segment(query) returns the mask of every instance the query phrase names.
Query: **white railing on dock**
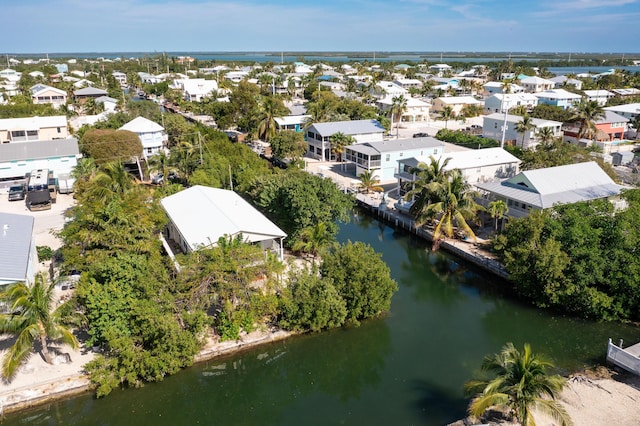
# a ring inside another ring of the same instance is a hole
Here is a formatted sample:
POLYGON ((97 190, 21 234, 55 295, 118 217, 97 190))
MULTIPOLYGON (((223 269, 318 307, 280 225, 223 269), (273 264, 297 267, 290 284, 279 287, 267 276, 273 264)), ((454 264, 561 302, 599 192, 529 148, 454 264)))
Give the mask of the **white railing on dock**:
POLYGON ((607 352, 607 361, 611 363, 637 375, 640 375, 640 358, 633 354, 622 348, 622 339, 619 346, 613 344, 611 339, 609 338, 607 352))

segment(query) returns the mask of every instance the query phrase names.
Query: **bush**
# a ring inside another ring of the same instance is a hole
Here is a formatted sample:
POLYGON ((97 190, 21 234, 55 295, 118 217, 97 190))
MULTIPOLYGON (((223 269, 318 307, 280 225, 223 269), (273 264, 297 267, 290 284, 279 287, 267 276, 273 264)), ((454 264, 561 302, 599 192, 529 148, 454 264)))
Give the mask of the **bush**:
POLYGON ((467 134, 461 131, 454 131, 446 129, 442 129, 437 132, 436 137, 437 139, 457 145, 474 149, 480 149, 500 146, 499 142, 495 140, 467 134))
POLYGON ((37 253, 38 259, 41 262, 47 261, 51 259, 53 255, 53 251, 51 247, 45 246, 36 246, 37 253))

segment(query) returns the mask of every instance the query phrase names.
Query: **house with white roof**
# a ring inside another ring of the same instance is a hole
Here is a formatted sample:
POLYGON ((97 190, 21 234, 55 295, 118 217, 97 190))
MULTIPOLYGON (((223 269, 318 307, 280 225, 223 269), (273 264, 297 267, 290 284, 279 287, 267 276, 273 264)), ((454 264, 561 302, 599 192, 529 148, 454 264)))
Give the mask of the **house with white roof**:
POLYGON ((475 98, 471 96, 454 96, 450 97, 440 97, 433 100, 432 107, 432 111, 437 113, 443 111, 446 106, 450 106, 454 115, 457 116, 461 115, 463 108, 468 105, 473 106, 473 105, 483 107, 483 103, 475 98))
POLYGON ((531 210, 539 210, 551 208, 557 205, 568 204, 599 199, 615 199, 624 188, 613 181, 600 167, 597 162, 588 162, 540 169, 523 171, 513 177, 500 181, 479 183, 475 186, 484 193, 482 204, 486 206, 490 202, 496 200, 502 200, 506 202, 509 209, 507 215, 516 218, 527 216, 531 210))
POLYGON ((524 149, 535 147, 539 143, 537 135, 540 129, 546 127, 550 128, 555 137, 559 137, 563 136, 562 129, 563 122, 534 118, 530 118, 534 128, 526 131, 523 135, 517 132, 516 127, 517 123, 522 121, 523 117, 518 115, 499 113, 493 113, 483 117, 483 137, 500 141, 502 140, 503 127, 506 119, 505 144, 520 146, 524 149))
POLYGON ((65 138, 67 139, 44 140, 15 143, 8 143, 0 144, 0 180, 9 180, 22 179, 25 175, 33 170, 40 169, 47 169, 53 171, 54 177, 58 176, 65 173, 71 173, 77 164, 77 160, 81 157, 78 146, 78 141, 74 138, 65 138))
POLYGON ((562 75, 548 79, 554 82, 555 84, 554 88, 559 89, 571 84, 575 89, 580 90, 582 89, 583 82, 580 80, 572 78, 562 75))
POLYGON ((394 80, 393 83, 403 88, 408 90, 412 88, 417 89, 421 89, 423 86, 423 82, 420 80, 416 79, 402 78, 404 79, 394 80))
POLYGON ((217 95, 218 85, 215 80, 208 80, 201 78, 195 79, 179 79, 174 82, 183 93, 183 98, 187 101, 196 102, 200 102, 207 97, 215 96, 217 95))
POLYGON ((116 108, 117 108, 118 100, 110 97, 108 96, 102 96, 100 97, 95 99, 95 103, 98 104, 102 104, 103 106, 103 110, 106 112, 115 112, 116 108))
POLYGON ((225 79, 230 81, 234 83, 238 83, 243 80, 247 78, 249 76, 249 72, 247 71, 229 71, 224 75, 225 79))
POLYGON ((140 79, 143 84, 156 84, 161 82, 165 80, 152 74, 145 72, 138 72, 138 75, 140 79))
POLYGON ((502 113, 518 106, 523 106, 529 110, 533 109, 534 107, 538 105, 538 98, 534 95, 530 93, 510 93, 504 94, 498 93, 486 98, 484 102, 484 112, 488 114, 495 113, 502 113))
POLYGON ((67 92, 53 87, 42 84, 36 84, 30 88, 32 103, 35 104, 50 104, 53 108, 57 109, 66 104, 67 100, 67 92))
MULTIPOLYGON (((406 110, 404 111, 400 120, 402 122, 407 122, 411 123, 416 122, 425 122, 429 121, 429 112, 431 105, 428 103, 419 99, 411 97, 405 97, 406 101, 406 110)), ((385 113, 390 111, 394 103, 392 97, 386 97, 377 101, 378 107, 385 113)), ((394 117, 394 121, 397 121, 397 117, 394 117)))
POLYGON ((519 80, 519 85, 523 87, 527 92, 531 93, 535 93, 553 89, 555 86, 555 82, 547 79, 536 76, 528 77, 519 80))
POLYGON ((114 71, 113 70, 112 75, 118 83, 122 86, 126 86, 127 82, 127 77, 125 73, 118 71, 114 71))
POLYGON ((417 179, 417 174, 421 167, 431 162, 430 156, 443 165, 443 170, 460 170, 465 181, 474 187, 476 183, 498 180, 515 176, 519 170, 520 160, 502 148, 486 148, 484 149, 474 149, 444 153, 436 155, 411 157, 398 160, 398 168, 395 176, 398 181, 398 188, 402 196, 414 188, 414 183, 417 179))
POLYGON ((609 107, 605 107, 604 110, 613 112, 629 120, 633 120, 636 116, 640 115, 640 103, 633 103, 629 104, 625 104, 614 106, 609 107))
POLYGON ((0 119, 0 144, 46 140, 65 139, 69 137, 69 132, 66 115, 58 116, 30 117, 0 119))
POLYGON ((357 143, 372 142, 382 141, 385 130, 383 126, 376 120, 359 120, 319 123, 314 123, 307 129, 306 138, 308 145, 308 155, 314 158, 324 161, 335 161, 335 156, 331 151, 331 144, 330 139, 334 134, 339 133, 353 137, 357 143))
POLYGON ((232 191, 204 186, 197 185, 162 199, 161 204, 170 220, 166 230, 167 237, 175 242, 184 253, 188 253, 216 246, 220 238, 235 238, 239 236, 247 243, 258 244, 265 251, 274 251, 282 261, 284 257, 283 240, 287 234, 273 223, 238 194, 232 191))
POLYGON ((19 282, 29 284, 34 283, 36 267, 38 260, 36 246, 33 234, 35 220, 33 216, 15 214, 0 212, 0 289, 4 289, 7 285, 19 282))
POLYGON ((80 103, 84 103, 87 99, 94 99, 98 98, 102 96, 108 96, 108 92, 102 89, 91 87, 86 87, 73 91, 74 99, 80 103))
POLYGON ((584 99, 587 101, 596 101, 599 105, 603 106, 607 104, 607 102, 615 96, 612 92, 605 90, 586 90, 582 93, 584 93, 584 99))
POLYGON ((640 89, 636 88, 620 88, 618 89, 614 89, 610 90, 615 94, 616 97, 624 99, 627 98, 636 97, 640 97, 640 89))
POLYGON ((403 96, 406 98, 410 97, 409 91, 393 82, 389 81, 380 81, 375 84, 372 88, 371 93, 375 98, 381 99, 387 97, 392 97, 403 96))
MULTIPOLYGON (((496 94, 503 93, 505 84, 504 82, 498 82, 492 81, 484 84, 483 87, 486 95, 490 96, 496 94)), ((518 93, 524 92, 524 88, 518 84, 512 83, 508 85, 508 92, 513 94, 518 93)))
POLYGON ((365 170, 369 172, 382 183, 391 182, 395 179, 398 161, 403 158, 418 157, 433 155, 438 156, 444 152, 444 144, 440 141, 432 137, 423 137, 421 138, 395 139, 376 142, 371 142, 354 144, 346 147, 344 157, 345 161, 355 165, 355 176, 360 176, 365 170))
POLYGON ((278 131, 288 130, 292 130, 296 132, 304 132, 304 127, 311 118, 311 115, 288 115, 290 116, 279 117, 275 117, 274 119, 276 123, 278 131))
POLYGON ((572 107, 580 101, 582 97, 577 94, 569 92, 563 89, 553 89, 542 92, 536 93, 533 94, 539 98, 538 104, 544 104, 551 105, 560 107, 566 110, 572 107))
POLYGON ((446 64, 435 64, 428 67, 433 72, 441 76, 445 73, 447 72, 451 72, 453 69, 450 65, 446 64))
POLYGON ((150 120, 143 117, 138 117, 122 126, 117 130, 127 130, 137 134, 139 137, 143 147, 143 155, 146 161, 146 159, 164 149, 165 146, 168 141, 168 136, 163 127, 153 121, 150 120))

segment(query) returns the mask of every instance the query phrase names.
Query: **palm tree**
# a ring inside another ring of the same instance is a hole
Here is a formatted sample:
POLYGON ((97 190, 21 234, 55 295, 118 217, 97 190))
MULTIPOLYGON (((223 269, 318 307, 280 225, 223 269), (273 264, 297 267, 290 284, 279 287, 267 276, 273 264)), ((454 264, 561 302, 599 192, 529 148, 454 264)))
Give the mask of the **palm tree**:
POLYGON ((342 155, 346 146, 353 144, 355 140, 352 136, 343 134, 342 132, 338 132, 329 137, 331 145, 331 152, 335 155, 337 162, 342 162, 342 155))
POLYGON ((385 191, 379 184, 380 182, 371 171, 367 170, 358 176, 360 182, 358 188, 368 194, 373 191, 380 192, 385 191))
POLYGON ((450 119, 454 118, 453 108, 448 105, 444 107, 442 111, 440 111, 440 118, 445 121, 445 129, 447 129, 448 123, 450 119))
POLYGON ((539 141, 543 146, 547 146, 553 142, 555 135, 551 127, 542 127, 536 132, 536 136, 539 141))
POLYGON ((414 169, 410 171, 415 176, 412 189, 408 191, 405 197, 413 202, 410 213, 415 216, 426 208, 432 201, 432 194, 431 189, 434 183, 444 182, 448 177, 448 172, 446 168, 450 160, 450 157, 443 160, 430 156, 430 160, 429 164, 421 163, 414 169))
POLYGON ((76 350, 79 346, 76 338, 67 328, 61 325, 60 308, 53 310, 55 284, 48 282, 44 273, 38 273, 31 287, 24 283, 16 283, 9 286, 0 296, 4 300, 10 303, 11 314, 0 314, 0 332, 16 335, 17 339, 7 352, 2 362, 2 375, 7 380, 13 378, 22 362, 29 356, 35 342, 39 337, 41 353, 47 363, 52 364, 53 359, 48 347, 48 339, 57 340, 69 345, 76 350))
POLYGON ((392 123, 393 124, 394 116, 396 119, 396 139, 398 136, 399 128, 399 124, 401 121, 403 113, 407 111, 407 99, 402 95, 392 97, 392 103, 390 111, 391 111, 392 123))
POLYGON ((336 242, 334 235, 324 222, 319 222, 314 226, 303 228, 300 233, 299 237, 292 246, 293 251, 299 251, 311 254, 313 265, 318 256, 324 249, 329 247, 336 242))
POLYGON ((498 220, 503 219, 506 214, 509 210, 509 209, 505 201, 501 199, 490 202, 488 206, 491 216, 495 221, 495 230, 498 231, 498 220))
POLYGON ((465 183, 461 170, 455 169, 447 173, 447 178, 442 182, 435 182, 429 185, 430 198, 431 202, 421 210, 411 209, 414 213, 417 223, 423 223, 429 220, 436 220, 437 223, 434 230, 432 250, 436 251, 444 238, 454 238, 454 224, 472 238, 477 241, 475 234, 467 222, 469 220, 475 219, 477 211, 483 208, 472 199, 474 194, 469 184, 465 183))
POLYGON ((524 150, 524 141, 526 132, 535 128, 535 126, 533 123, 533 119, 526 113, 522 118, 522 120, 516 123, 514 127, 517 132, 522 135, 522 141, 521 146, 524 150))
POLYGON ((103 165, 99 171, 97 172, 92 180, 92 184, 89 188, 89 197, 96 200, 100 200, 105 203, 117 198, 132 188, 134 184, 132 177, 121 162, 111 162, 103 165))
POLYGON ((266 97, 262 105, 261 120, 258 126, 258 137, 262 139, 268 143, 269 138, 274 137, 276 130, 276 124, 275 119, 277 115, 277 110, 276 99, 272 97, 266 97))
POLYGON ((90 157, 86 157, 78 160, 76 165, 73 169, 71 174, 74 178, 78 180, 87 181, 91 179, 95 175, 98 170, 97 166, 94 159, 90 157))
POLYGON ((574 119, 580 123, 577 138, 581 139, 584 137, 595 138, 597 130, 596 125, 596 121, 605 116, 605 112, 602 105, 601 105, 596 101, 586 101, 582 100, 575 106, 574 119))
POLYGON ((147 162, 148 164, 149 172, 154 172, 161 173, 163 177, 162 181, 162 185, 166 185, 168 181, 168 177, 171 171, 173 171, 171 165, 171 159, 164 150, 160 150, 155 154, 150 157, 147 162))
POLYGON ((497 375, 494 379, 486 381, 469 381, 465 386, 469 392, 478 392, 471 402, 469 409, 469 414, 479 417, 489 408, 493 406, 507 406, 511 411, 511 415, 517 419, 523 426, 535 426, 531 410, 535 409, 549 415, 562 426, 572 425, 572 421, 562 406, 554 399, 560 394, 566 380, 558 375, 549 375, 546 369, 554 367, 551 363, 542 357, 532 353, 530 345, 525 343, 522 353, 511 343, 507 343, 499 353, 487 356, 482 363, 482 370, 492 372, 497 375))

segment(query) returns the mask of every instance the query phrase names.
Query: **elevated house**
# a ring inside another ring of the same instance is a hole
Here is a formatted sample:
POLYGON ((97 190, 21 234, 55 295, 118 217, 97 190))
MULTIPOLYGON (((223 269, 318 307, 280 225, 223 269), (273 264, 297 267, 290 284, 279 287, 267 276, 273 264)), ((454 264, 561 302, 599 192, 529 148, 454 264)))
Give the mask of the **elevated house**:
POLYGON ((108 91, 92 87, 84 87, 86 88, 79 89, 73 92, 74 98, 77 102, 82 103, 86 102, 90 98, 94 99, 98 98, 102 96, 108 96, 108 91))
MULTIPOLYGON (((399 121, 412 123, 415 122, 425 122, 429 121, 429 112, 431 104, 416 98, 410 97, 405 97, 406 101, 406 108, 399 121)), ((392 108, 394 103, 392 97, 386 97, 377 101, 378 106, 384 113, 388 113, 392 108)), ((398 117, 394 117, 394 122, 398 121, 398 117)))
POLYGON ((0 144, 10 143, 60 139, 65 139, 69 137, 69 132, 66 115, 58 116, 30 117, 0 119, 0 144))
POLYGON ((398 161, 403 158, 420 157, 432 155, 437 156, 441 155, 444 150, 444 146, 442 142, 432 137, 424 137, 420 138, 396 139, 383 141, 360 143, 351 145, 345 148, 345 152, 343 156, 345 161, 355 166, 355 175, 358 176, 367 171, 371 173, 374 177, 384 183, 393 181, 396 174, 398 161))
POLYGON ((607 102, 615 96, 615 94, 607 90, 586 90, 582 93, 584 93, 584 99, 587 101, 596 101, 599 105, 603 106, 607 104, 607 102))
MULTIPOLYGON (((478 183, 513 177, 518 173, 520 160, 502 148, 484 148, 486 149, 471 150, 441 153, 432 157, 442 165, 446 160, 445 170, 459 169, 466 182, 474 186, 478 183)), ((398 182, 399 195, 405 195, 409 190, 413 189, 417 174, 423 164, 430 164, 431 160, 428 156, 418 156, 398 160, 398 168, 395 176, 398 182)))
POLYGON ((37 84, 30 88, 32 103, 37 104, 49 104, 53 107, 57 109, 61 106, 66 104, 67 100, 67 93, 63 90, 58 89, 53 87, 41 84, 37 84))
POLYGON ((497 113, 502 113, 516 107, 522 106, 530 110, 538 105, 538 99, 535 95, 528 93, 512 93, 504 94, 498 93, 486 98, 484 102, 484 111, 486 114, 497 113))
POLYGON ((382 141, 385 130, 383 126, 376 120, 359 120, 319 123, 314 123, 306 130, 306 140, 308 144, 308 155, 314 158, 324 161, 335 161, 335 156, 331 151, 331 143, 330 139, 334 134, 339 133, 353 137, 357 143, 372 142, 382 141))
POLYGON ((572 107, 581 100, 581 96, 577 94, 569 92, 563 89, 553 89, 534 94, 538 97, 538 103, 561 107, 566 110, 572 107))
MULTIPOLYGON (((486 95, 489 96, 496 94, 500 94, 505 92, 505 83, 503 82, 492 81, 484 84, 483 87, 486 95)), ((508 93, 512 93, 512 94, 524 92, 524 88, 514 83, 508 85, 508 93)))
POLYGON ((605 107, 604 110, 613 112, 629 120, 632 120, 640 114, 640 103, 632 103, 630 104, 625 104, 614 106, 609 107, 605 107))
POLYGON ((306 124, 307 124, 311 117, 310 115, 288 115, 290 116, 278 117, 274 118, 277 126, 278 131, 288 130, 292 130, 296 132, 303 132, 306 124))
POLYGON ((168 136, 162 126, 150 120, 143 117, 138 117, 122 126, 117 130, 127 130, 137 134, 139 137, 143 147, 143 155, 146 161, 146 159, 164 149, 165 146, 168 141, 168 136))
MULTIPOLYGON (((28 284, 33 283, 35 276, 35 272, 38 261, 36 246, 33 233, 35 219, 31 216, 0 212, 0 290, 4 289, 7 285, 19 282, 28 284)), ((4 305, 0 309, 4 310, 4 305)))
POLYGON ((547 79, 535 76, 519 79, 519 85, 523 87, 525 91, 531 93, 535 93, 553 89, 555 86, 555 82, 547 79))
POLYGON ((515 218, 527 216, 531 210, 539 210, 551 208, 557 205, 574 203, 599 199, 607 199, 616 201, 620 193, 624 188, 613 181, 600 167, 597 163, 592 161, 555 167, 524 171, 506 180, 481 183, 474 185, 484 194, 480 204, 486 205, 493 200, 504 200, 509 208, 507 215, 515 218))
POLYGON ((471 96, 453 96, 451 97, 440 97, 433 100, 432 107, 432 111, 438 113, 444 110, 445 106, 450 106, 455 117, 456 116, 460 116, 463 110, 467 106, 476 106, 483 107, 483 103, 471 96))
POLYGON ((183 97, 186 101, 197 102, 201 102, 208 97, 217 97, 218 85, 215 80, 208 80, 200 78, 195 79, 180 79, 175 81, 177 88, 183 92, 183 97))
POLYGON ((205 248, 216 246, 220 238, 235 238, 240 235, 242 240, 254 244, 258 244, 265 251, 274 251, 282 261, 284 256, 283 243, 286 233, 258 211, 239 195, 232 191, 197 185, 162 199, 161 204, 170 219, 165 232, 168 239, 173 241, 185 254, 205 248))
POLYGON ((557 89, 563 88, 569 85, 573 86, 576 90, 581 90, 583 82, 580 80, 572 78, 562 75, 548 79, 554 82, 554 88, 557 89))
MULTIPOLYGON (((605 116, 595 121, 595 134, 589 139, 578 139, 580 130, 580 123, 566 123, 563 125, 564 139, 565 141, 577 144, 581 146, 586 146, 592 143, 600 147, 607 154, 613 152, 620 142, 624 139, 624 135, 627 128, 628 119, 610 110, 605 110, 605 116)), ((627 147, 631 150, 631 145, 627 147)))
POLYGON ((523 116, 509 114, 497 113, 493 113, 483 117, 483 137, 500 141, 502 140, 503 127, 506 123, 505 138, 505 143, 521 147, 525 149, 534 147, 539 143, 537 135, 540 129, 546 127, 551 128, 553 134, 556 138, 562 136, 563 122, 533 118, 531 120, 533 127, 525 132, 524 135, 520 133, 516 130, 517 123, 523 120, 523 116))

